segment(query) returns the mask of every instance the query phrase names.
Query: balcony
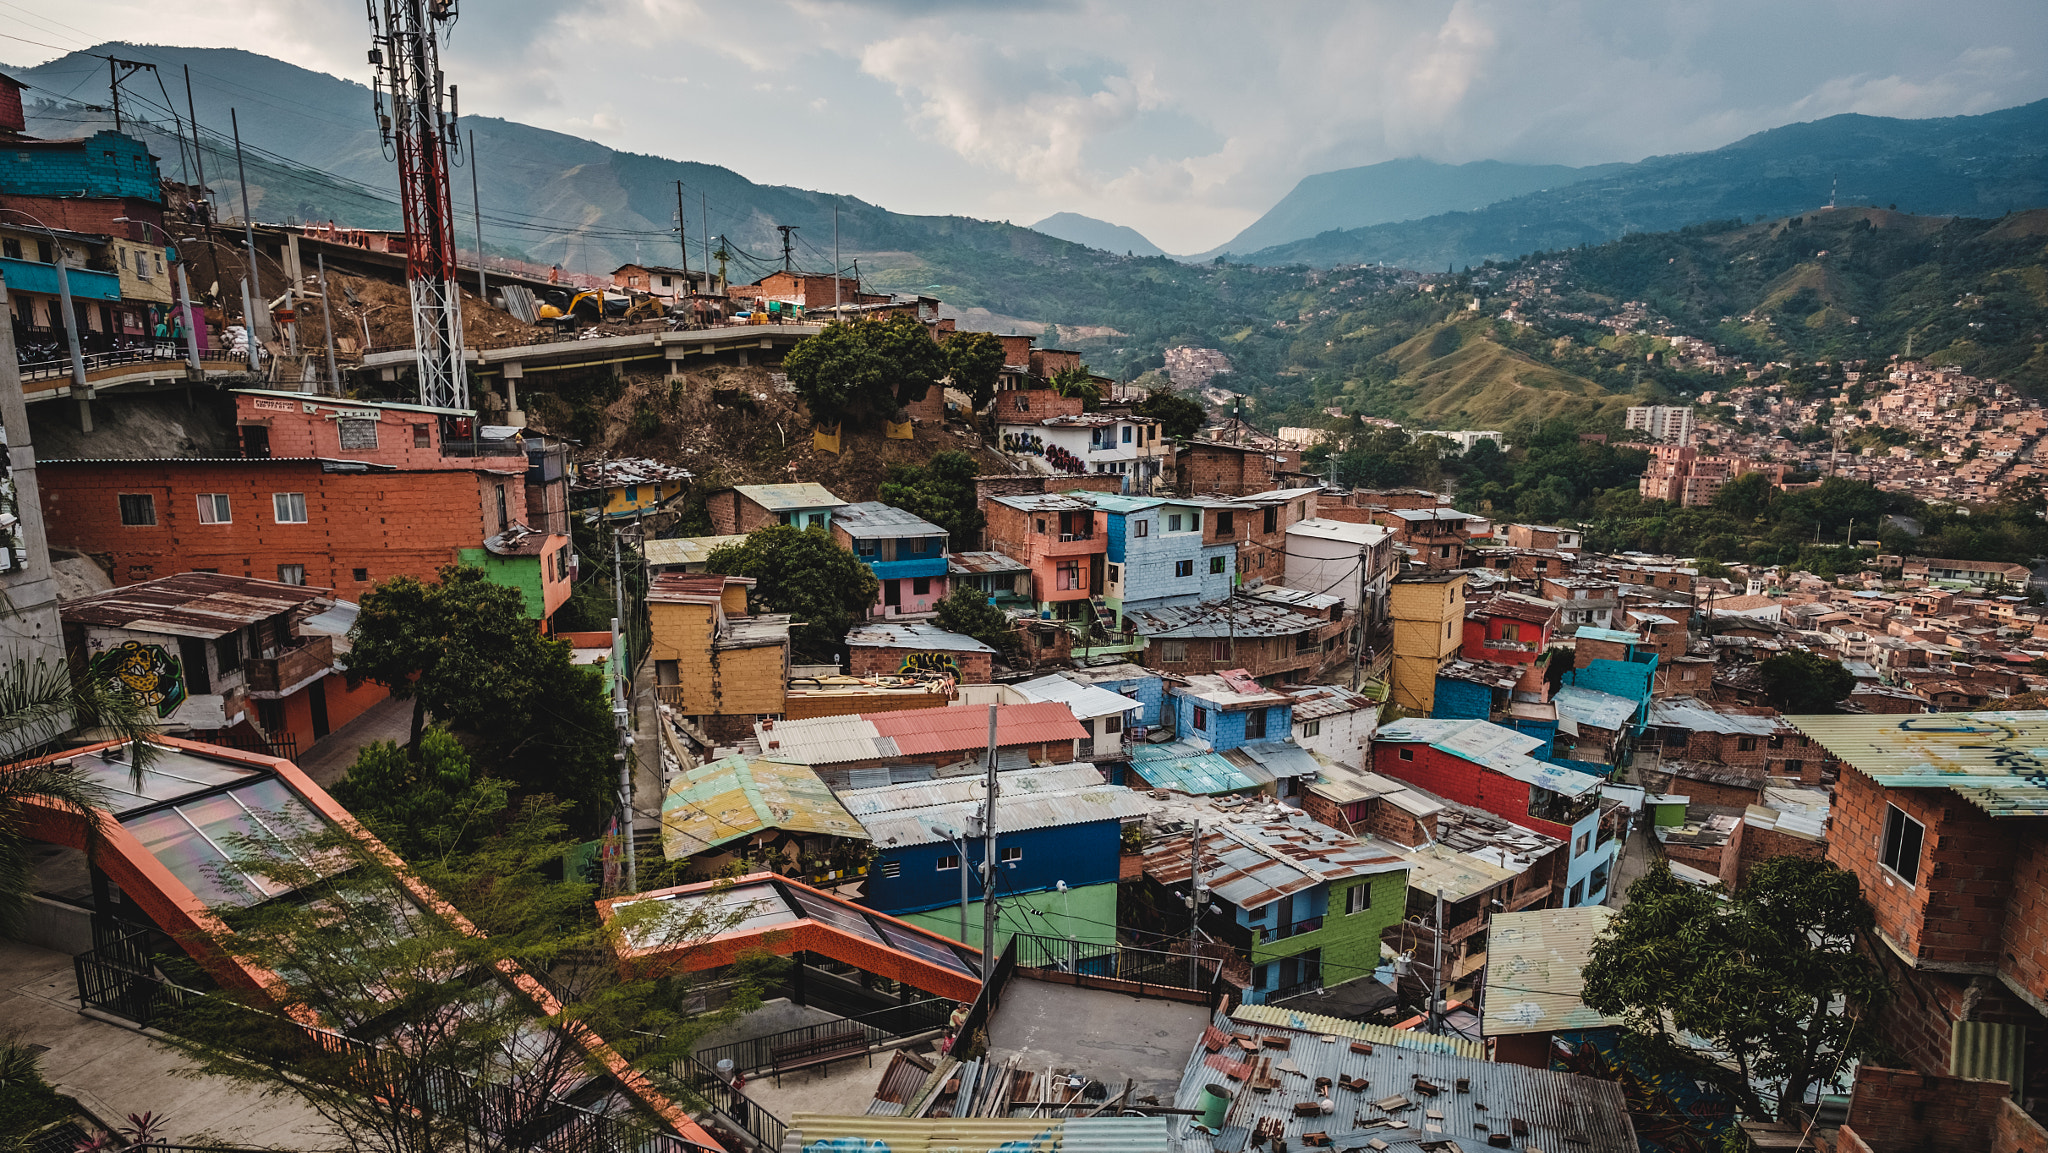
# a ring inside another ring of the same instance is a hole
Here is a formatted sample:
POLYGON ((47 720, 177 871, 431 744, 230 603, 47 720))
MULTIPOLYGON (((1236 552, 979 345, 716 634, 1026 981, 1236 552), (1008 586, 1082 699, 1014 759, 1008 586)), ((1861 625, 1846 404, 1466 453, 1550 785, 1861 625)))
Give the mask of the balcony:
POLYGON ((938 578, 946 576, 948 571, 948 562, 944 554, 903 554, 892 560, 881 559, 881 554, 863 555, 859 558, 867 565, 878 579, 885 580, 923 577, 938 578))
POLYGON ((1106 538, 1090 533, 1068 533, 1055 536, 1049 535, 1034 538, 1038 545, 1037 551, 1039 555, 1053 557, 1089 555, 1106 551, 1106 538))
POLYGON ((251 697, 274 699, 287 694, 305 682, 331 669, 334 663, 333 643, 330 636, 321 635, 306 638, 296 647, 285 651, 274 657, 250 659, 245 664, 247 687, 251 697))

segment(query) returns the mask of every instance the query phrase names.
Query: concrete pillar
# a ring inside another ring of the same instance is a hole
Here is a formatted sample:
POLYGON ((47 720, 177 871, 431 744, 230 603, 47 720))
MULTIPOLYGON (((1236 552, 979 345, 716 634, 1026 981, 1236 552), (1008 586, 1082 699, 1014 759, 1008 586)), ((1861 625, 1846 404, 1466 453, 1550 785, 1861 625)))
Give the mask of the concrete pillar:
POLYGON ((737 350, 738 366, 744 368, 749 366, 749 350, 742 348, 737 350))
POLYGON ((683 375, 683 360, 689 350, 683 347, 670 345, 664 349, 666 357, 667 376, 671 381, 683 375))
POLYGON ((507 422, 511 427, 524 428, 527 423, 525 415, 519 405, 517 393, 518 383, 523 377, 523 367, 517 363, 506 363, 502 367, 507 399, 507 422))

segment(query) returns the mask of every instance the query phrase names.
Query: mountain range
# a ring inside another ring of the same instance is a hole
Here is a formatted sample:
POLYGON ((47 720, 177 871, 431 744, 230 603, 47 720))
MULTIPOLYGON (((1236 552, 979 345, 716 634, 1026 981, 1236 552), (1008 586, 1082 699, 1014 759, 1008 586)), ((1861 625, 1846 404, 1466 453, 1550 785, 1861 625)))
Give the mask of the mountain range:
POLYGON ((1069 212, 1059 212, 1030 225, 1033 230, 1058 238, 1113 253, 1120 251, 1132 256, 1162 256, 1166 253, 1136 229, 1069 212))

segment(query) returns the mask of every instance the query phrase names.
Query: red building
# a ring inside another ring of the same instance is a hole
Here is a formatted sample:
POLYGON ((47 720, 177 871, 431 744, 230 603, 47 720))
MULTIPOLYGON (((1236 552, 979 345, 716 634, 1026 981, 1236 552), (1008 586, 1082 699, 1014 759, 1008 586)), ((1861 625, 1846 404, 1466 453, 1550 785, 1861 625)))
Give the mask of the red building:
POLYGON ((982 503, 986 519, 985 536, 991 549, 1002 552, 1031 568, 1032 598, 1041 610, 1065 620, 1085 616, 1086 602, 1104 589, 1107 544, 1107 513, 1097 510, 1091 502, 1072 495, 996 496, 982 503))
POLYGON ((1543 670, 1537 663, 1549 647, 1560 617, 1557 602, 1517 593, 1504 592, 1468 607, 1461 654, 1466 658, 1519 666, 1523 674, 1516 686, 1517 691, 1535 692, 1548 699, 1543 670))

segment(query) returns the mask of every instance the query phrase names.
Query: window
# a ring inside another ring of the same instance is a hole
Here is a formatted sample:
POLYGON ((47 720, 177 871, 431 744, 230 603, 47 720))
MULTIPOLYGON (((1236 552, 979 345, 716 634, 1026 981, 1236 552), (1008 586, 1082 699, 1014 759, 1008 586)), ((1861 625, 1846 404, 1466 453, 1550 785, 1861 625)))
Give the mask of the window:
POLYGON ((1216 530, 1219 537, 1228 536, 1234 534, 1234 513, 1230 511, 1219 511, 1216 515, 1216 530))
POLYGON ((1161 642, 1161 663, 1185 663, 1187 657, 1186 642, 1182 640, 1166 640, 1161 642))
POLYGON ((431 447, 431 436, 428 425, 423 424, 412 425, 413 447, 422 449, 431 447))
POLYGON ((1120 715, 1114 714, 1103 718, 1103 732, 1107 735, 1121 734, 1125 719, 1120 715))
POLYGON ((152 279, 152 267, 149 261, 147 252, 141 249, 137 249, 133 251, 135 269, 139 279, 152 279))
POLYGON ((999 851, 999 863, 1011 864, 1022 860, 1022 847, 1002 847, 999 851))
POLYGON ((1168 522, 1167 531, 1172 532, 1177 532, 1182 531, 1182 524, 1183 518, 1181 514, 1168 514, 1167 521, 1168 522))
POLYGON ((1303 723, 1302 732, 1302 737, 1314 737, 1319 735, 1320 731, 1320 719, 1316 720, 1310 720, 1303 723))
POLYGON ((1581 855, 1587 852, 1591 844, 1592 835, 1590 831, 1577 836, 1572 853, 1574 857, 1581 855))
POLYGON ((1176 561, 1175 566, 1175 574, 1176 578, 1188 577, 1194 575, 1194 563, 1192 559, 1176 561))
POLYGON ((1035 519, 1035 533, 1044 535, 1047 531, 1047 522, 1046 518, 1041 517, 1035 519))
POLYGON ((1881 864, 1911 886, 1916 882, 1924 835, 1924 826, 1895 806, 1888 804, 1881 844, 1881 864))
POLYGON ((1121 566, 1117 564, 1106 564, 1106 578, 1109 583, 1113 584, 1118 583, 1121 579, 1121 566))
POLYGON ((366 568, 354 568, 352 571, 352 579, 358 583, 367 583, 369 580, 369 570, 366 568))
POLYGON ((1271 533, 1277 531, 1278 525, 1278 506, 1269 506, 1263 510, 1262 523, 1262 532, 1271 533))
POLYGON ((1215 556, 1210 559, 1209 573, 1213 575, 1224 574, 1226 571, 1226 558, 1222 556, 1215 556))
POLYGON ((299 564, 277 565, 277 579, 279 583, 302 586, 306 584, 306 575, 304 566, 299 564))
POLYGON ((1371 883, 1360 883, 1346 891, 1345 910, 1346 915, 1352 915, 1371 908, 1371 883))
POLYGON ((931 577, 917 577, 912 580, 913 587, 912 591, 914 596, 929 596, 931 589, 931 577))
POLYGON ((1149 536, 1149 520, 1139 519, 1132 522, 1134 535, 1141 538, 1149 536))
POLYGON ((1245 717, 1245 740, 1260 740, 1266 736, 1267 726, 1267 711, 1263 709, 1255 709, 1247 713, 1245 717))
POLYGON ((231 509, 229 496, 225 494, 198 494, 197 499, 199 521, 203 524, 224 524, 231 523, 231 509))
POLYGON ((506 485, 498 484, 495 489, 496 524, 501 532, 509 528, 508 507, 506 485))
POLYGON ((38 261, 45 264, 55 264, 55 249, 49 241, 37 240, 36 244, 38 261))
POLYGON ((901 861, 892 860, 881 863, 881 876, 888 879, 894 879, 900 877, 901 871, 901 861))
POLYGON ((275 519, 277 523, 307 523, 307 511, 304 493, 274 493, 273 498, 275 519))
POLYGON ((1752 751, 1756 748, 1756 742, 1754 737, 1739 737, 1737 743, 1737 750, 1745 752, 1752 751))
POLYGON ((374 450, 378 448, 378 423, 376 419, 354 418, 343 418, 337 422, 340 448, 345 451, 374 450))
POLYGON ((1414 751, 1410 748, 1401 748, 1396 751, 1400 760, 1407 761, 1414 761, 1414 751))
POLYGON ((1584 882, 1575 882, 1570 886, 1566 907, 1579 907, 1582 903, 1584 887, 1584 882))
POLYGON ((1056 590, 1079 590, 1082 586, 1080 580, 1080 563, 1076 560, 1060 561, 1056 571, 1056 590))
POLYGON ((1133 427, 1127 426, 1122 426, 1121 433, 1121 442, 1125 444, 1129 444, 1133 442, 1133 427))
POLYGON ((1208 727, 1208 709, 1198 706, 1193 709, 1193 724, 1195 729, 1206 731, 1208 727))
POLYGON ((242 667, 242 656, 241 629, 214 639, 215 661, 219 671, 224 674, 238 670, 242 667))
POLYGON ((15 238, 0 239, 0 257, 12 259, 22 259, 22 251, 20 239, 15 238))
POLYGON ((1212 640, 1212 660, 1229 660, 1232 655, 1231 641, 1226 638, 1212 640))
POLYGON ((956 854, 941 855, 937 860, 937 871, 950 871, 957 870, 960 866, 960 857, 956 854))

